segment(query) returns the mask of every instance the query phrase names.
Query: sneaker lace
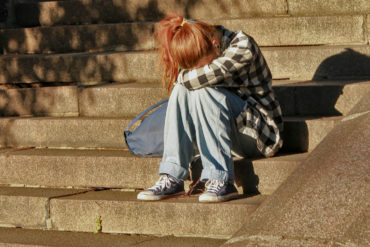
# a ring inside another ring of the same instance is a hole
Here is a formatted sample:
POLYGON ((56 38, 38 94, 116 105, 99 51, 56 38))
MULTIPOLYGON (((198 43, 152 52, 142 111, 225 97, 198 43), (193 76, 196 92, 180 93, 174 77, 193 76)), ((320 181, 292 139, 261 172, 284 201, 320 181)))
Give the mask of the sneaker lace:
POLYGON ((172 183, 174 183, 174 181, 167 175, 161 175, 159 179, 154 186, 151 187, 150 190, 157 191, 164 191, 162 190, 166 189, 170 188, 172 183))
POLYGON ((224 181, 214 180, 208 180, 205 185, 206 189, 207 192, 216 193, 225 185, 225 182, 224 181))

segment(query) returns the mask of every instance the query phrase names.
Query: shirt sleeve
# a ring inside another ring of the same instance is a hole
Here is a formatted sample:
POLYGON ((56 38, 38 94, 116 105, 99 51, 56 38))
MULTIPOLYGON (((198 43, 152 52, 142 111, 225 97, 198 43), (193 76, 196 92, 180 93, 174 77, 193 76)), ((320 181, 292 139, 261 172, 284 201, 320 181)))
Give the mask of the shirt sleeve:
POLYGON ((242 32, 239 32, 231 42, 229 46, 226 48, 221 56, 215 59, 209 64, 199 68, 191 70, 184 70, 180 71, 177 82, 183 84, 187 89, 194 90, 222 83, 233 84, 232 80, 228 80, 235 74, 247 70, 252 63, 255 57, 255 48, 249 39, 249 37, 242 32))

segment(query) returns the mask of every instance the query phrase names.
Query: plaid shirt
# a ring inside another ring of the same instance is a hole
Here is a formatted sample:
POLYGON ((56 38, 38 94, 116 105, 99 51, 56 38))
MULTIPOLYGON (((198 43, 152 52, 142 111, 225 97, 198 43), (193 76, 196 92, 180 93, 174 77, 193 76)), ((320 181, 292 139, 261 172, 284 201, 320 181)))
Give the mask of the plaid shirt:
POLYGON ((240 132, 250 136, 257 140, 257 146, 261 153, 267 157, 274 155, 282 145, 281 132, 283 128, 282 114, 280 106, 274 95, 272 88, 272 78, 271 73, 261 52, 257 44, 253 38, 241 31, 232 32, 220 26, 218 28, 223 34, 221 42, 221 47, 222 55, 214 60, 208 65, 192 70, 181 70, 177 82, 182 84, 191 91, 205 87, 228 87, 228 89, 238 94, 245 102, 244 110, 236 119, 237 125, 240 132))

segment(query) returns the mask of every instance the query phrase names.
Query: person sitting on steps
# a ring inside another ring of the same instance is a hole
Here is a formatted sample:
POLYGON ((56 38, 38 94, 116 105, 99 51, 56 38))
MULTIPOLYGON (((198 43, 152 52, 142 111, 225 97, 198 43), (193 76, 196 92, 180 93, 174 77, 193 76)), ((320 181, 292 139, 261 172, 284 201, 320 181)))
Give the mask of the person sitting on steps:
POLYGON ((196 20, 190 20, 176 14, 171 14, 156 24, 155 38, 159 46, 159 58, 163 68, 163 80, 168 82, 168 88, 170 95, 166 114, 164 134, 164 151, 159 170, 160 177, 153 187, 139 193, 136 199, 143 200, 159 200, 184 193, 184 181, 189 175, 189 165, 195 155, 199 153, 203 168, 200 179, 205 182, 205 192, 199 196, 199 202, 216 202, 225 201, 235 198, 238 194, 234 184, 234 171, 233 156, 249 157, 264 156, 269 157, 274 155, 282 145, 281 133, 283 126, 281 109, 272 89, 272 76, 259 47, 252 37, 241 31, 233 32, 221 26, 212 25, 196 20))

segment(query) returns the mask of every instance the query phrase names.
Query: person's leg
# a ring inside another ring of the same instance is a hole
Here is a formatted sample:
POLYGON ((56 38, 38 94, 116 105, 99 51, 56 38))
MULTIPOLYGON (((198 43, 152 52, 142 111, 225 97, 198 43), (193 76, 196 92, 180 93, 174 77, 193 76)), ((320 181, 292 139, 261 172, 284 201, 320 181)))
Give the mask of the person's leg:
POLYGON ((232 135, 231 133, 232 145, 232 151, 234 156, 248 158, 260 157, 262 155, 257 147, 257 143, 256 139, 248 135, 243 134, 238 130, 236 122, 237 117, 245 110, 246 104, 244 100, 243 100, 237 95, 225 89, 221 89, 226 96, 232 118, 231 125, 232 135))
POLYGON ((203 88, 201 89, 190 92, 190 106, 195 133, 196 142, 202 162, 203 168, 201 176, 201 181, 212 180, 212 179, 226 182, 233 182, 233 163, 231 151, 232 142, 231 141, 231 136, 230 113, 226 101, 226 97, 220 90, 213 88, 203 88))
POLYGON ((206 191, 199 198, 199 202, 216 202, 229 200, 237 196, 238 193, 234 185, 234 166, 232 156, 232 152, 234 129, 233 122, 235 121, 233 111, 228 98, 229 94, 241 100, 242 104, 239 108, 239 114, 245 103, 237 96, 224 89, 210 88, 202 88, 202 89, 191 91, 189 101, 193 123, 195 129, 196 141, 202 163, 203 168, 200 180, 206 181, 206 191))
POLYGON ((206 180, 206 192, 199 197, 200 202, 212 202, 225 201, 233 198, 238 194, 234 184, 234 166, 232 157, 234 153, 244 157, 253 157, 259 154, 256 144, 256 140, 239 132, 236 125, 236 119, 245 108, 245 102, 237 95, 225 89, 215 88, 205 88, 191 92, 192 104, 192 117, 196 132, 196 140, 202 162, 203 168, 201 176, 201 180, 206 180))
POLYGON ((159 174, 168 174, 179 180, 183 180, 189 177, 189 165, 193 156, 194 146, 194 138, 195 132, 189 102, 191 102, 190 91, 181 85, 177 83, 174 87, 169 100, 166 116, 164 135, 164 151, 161 163, 160 162, 159 174))
POLYGON ((174 88, 169 99, 166 115, 164 131, 164 151, 159 170, 160 178, 153 187, 139 193, 137 198, 141 200, 159 200, 168 197, 184 193, 184 185, 183 180, 189 176, 189 164, 193 154, 194 145, 193 144, 194 128, 192 124, 191 115, 189 111, 189 96, 188 98, 189 91, 184 87, 177 84, 174 88))

